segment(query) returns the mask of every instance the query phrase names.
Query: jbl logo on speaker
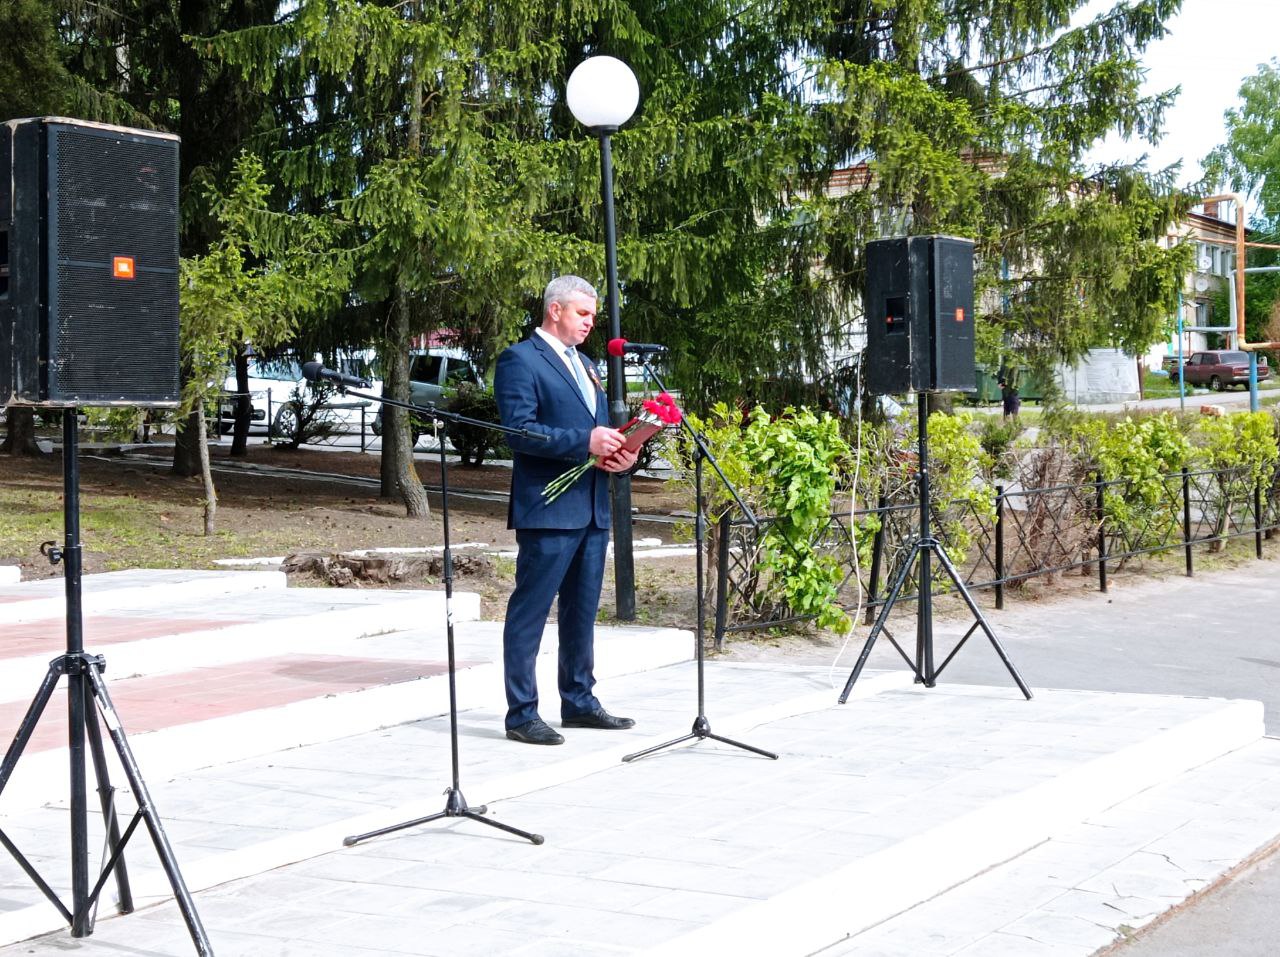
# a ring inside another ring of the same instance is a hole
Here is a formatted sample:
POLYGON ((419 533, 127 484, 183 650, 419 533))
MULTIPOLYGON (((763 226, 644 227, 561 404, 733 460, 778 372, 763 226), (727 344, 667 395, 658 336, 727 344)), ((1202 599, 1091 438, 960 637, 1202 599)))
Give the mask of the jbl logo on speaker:
POLYGON ((0 126, 0 344, 0 402, 63 407, 103 405, 176 405, 179 398, 178 325, 178 137, 168 134, 55 117, 12 120, 0 126))
POLYGON ((946 236, 914 236, 875 241, 866 246, 867 281, 864 300, 867 329, 864 375, 868 391, 877 395, 927 391, 965 391, 975 388, 973 244, 970 240, 946 236))

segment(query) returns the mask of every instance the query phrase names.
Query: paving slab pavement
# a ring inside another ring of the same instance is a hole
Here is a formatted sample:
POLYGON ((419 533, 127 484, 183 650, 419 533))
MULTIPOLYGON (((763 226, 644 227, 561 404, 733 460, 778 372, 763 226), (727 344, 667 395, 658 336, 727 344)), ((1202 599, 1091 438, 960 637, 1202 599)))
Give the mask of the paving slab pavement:
MULTIPOLYGON (((918 689, 893 676, 868 675, 860 697, 841 707, 821 670, 717 664, 708 673, 713 728, 783 755, 775 762, 707 741, 622 765, 621 753, 683 731, 692 715, 693 665, 678 665, 613 680, 613 700, 642 722, 633 733, 573 732, 564 750, 518 747, 501 736, 501 710, 470 709, 461 716, 464 794, 492 803, 499 820, 547 835, 541 848, 466 820, 437 822, 343 850, 341 834, 435 812, 447 782, 447 721, 437 718, 202 771, 168 783, 156 799, 192 887, 214 946, 231 954, 308 953, 307 946, 348 948, 354 954, 804 954, 880 923, 1080 826, 1079 821, 1121 804, 1242 742, 1259 740, 1261 714, 1255 705, 1199 699, 1043 691, 1030 703, 1000 688, 918 689), (230 862, 254 876, 231 882, 230 862)), ((167 906, 104 922, 79 948, 103 953, 182 954, 192 947, 175 908, 167 906)), ((1267 805, 1215 843, 1211 832, 1187 853, 1227 858, 1259 833, 1280 833, 1280 806, 1267 805)), ((49 850, 51 866, 64 816, 49 808, 14 821, 10 833, 49 850)), ((159 900, 167 889, 144 844, 131 851, 131 874, 139 901, 159 900)), ((1273 749, 1266 760, 1242 760, 1237 774, 1274 785, 1280 762, 1273 749)), ((0 915, 0 933, 29 930, 46 904, 0 915)), ((1139 838, 1157 842, 1187 825, 1176 813, 1143 827, 1139 838)), ((1081 883, 1113 873, 1115 851, 1089 857, 1081 883)), ((60 953, 66 942, 56 935, 0 953, 60 953)), ((21 900, 24 879, 17 873, 0 885, 0 901, 21 900)), ((1035 894, 1024 901, 1030 915, 1044 902, 1035 894)), ((1221 795, 1213 817, 1221 829, 1221 795)))
MULTIPOLYGON (((287 584, 287 577, 279 571, 263 571, 250 573, 201 570, 167 569, 136 569, 81 576, 82 609, 85 615, 97 614, 112 609, 145 607, 163 593, 168 600, 212 599, 259 590, 284 590, 287 584)), ((65 617, 65 579, 60 576, 28 582, 0 581, 0 624, 65 617)))
MULTIPOLYGON (((707 710, 715 732, 779 752, 778 762, 705 740, 623 765, 622 755, 686 733, 697 709, 694 666, 647 659, 642 649, 678 641, 687 659, 688 636, 602 628, 602 660, 618 659, 602 685, 607 705, 641 720, 632 733, 572 731, 564 748, 528 748, 502 736, 500 679, 493 659, 501 623, 474 622, 458 628, 462 790, 500 820, 547 836, 540 848, 467 819, 439 821, 343 849, 343 836, 440 811, 449 779, 448 722, 442 716, 443 678, 426 676, 276 707, 249 700, 242 712, 133 736, 143 771, 216 950, 219 954, 762 954, 1089 954, 1213 882, 1280 833, 1280 742, 1262 737, 1263 711, 1256 703, 1199 697, 1045 689, 1026 702, 1000 670, 985 686, 948 681, 931 690, 912 686, 906 670, 865 672, 849 705, 834 704, 844 673, 824 667, 708 662, 707 710)), ((186 954, 194 951, 144 833, 127 854, 139 912, 100 920, 93 936, 75 942, 13 861, 0 857, 0 942, 0 954, 186 954)), ((54 749, 38 777, 47 789, 39 802, 0 801, 0 825, 61 886, 67 883, 65 757, 54 749)), ((350 638, 344 654, 385 663, 428 662, 421 649, 441 636, 427 629, 350 638)), ((250 671, 274 659, 249 656, 250 671)), ((96 848, 102 823, 92 815, 96 848)))
MULTIPOLYGON (((1280 736, 1280 622, 1275 613, 1276 582, 1280 579, 1280 560, 1267 558, 1189 577, 1177 573, 1157 578, 1139 574, 1112 576, 1109 594, 1090 590, 1049 599, 1027 598, 1010 589, 1005 610, 992 610, 993 594, 988 588, 975 593, 1008 655, 1030 686, 1106 691, 1250 698, 1265 705, 1267 733, 1280 736)), ((939 683, 1013 684, 984 635, 977 633, 946 669, 939 683)), ((968 617, 939 615, 935 623, 936 660, 940 661, 972 622, 968 617)), ((906 668, 887 641, 879 640, 868 661, 868 667, 906 668)), ((852 640, 838 667, 842 681, 855 662, 862 644, 852 640)))

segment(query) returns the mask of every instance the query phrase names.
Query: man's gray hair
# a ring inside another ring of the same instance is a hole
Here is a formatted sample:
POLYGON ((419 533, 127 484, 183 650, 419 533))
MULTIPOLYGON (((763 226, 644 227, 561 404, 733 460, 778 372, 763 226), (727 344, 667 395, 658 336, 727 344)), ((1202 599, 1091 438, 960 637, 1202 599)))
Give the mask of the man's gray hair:
POLYGON ((580 293, 587 295, 595 299, 599 298, 597 291, 590 283, 578 276, 567 274, 552 279, 545 288, 543 296, 543 316, 546 316, 550 305, 555 302, 566 303, 573 294, 580 293))

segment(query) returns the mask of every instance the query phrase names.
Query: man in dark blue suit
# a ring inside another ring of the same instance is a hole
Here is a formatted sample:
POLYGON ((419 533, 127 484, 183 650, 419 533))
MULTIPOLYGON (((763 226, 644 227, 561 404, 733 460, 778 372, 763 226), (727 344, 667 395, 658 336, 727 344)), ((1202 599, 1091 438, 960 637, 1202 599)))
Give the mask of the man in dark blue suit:
POLYGON ((539 717, 535 662, 552 602, 558 594, 558 680, 563 728, 625 729, 634 726, 633 720, 610 715, 594 695, 594 624, 599 603, 610 524, 608 474, 632 468, 637 454, 623 450, 624 435, 608 426, 608 405, 595 367, 577 348, 594 328, 598 295, 591 285, 575 275, 553 279, 544 291, 542 324, 529 338, 506 349, 497 361, 495 395, 503 425, 546 435, 546 442, 510 435, 513 463, 508 526, 516 530, 518 549, 515 587, 509 601, 504 632, 504 671, 508 709, 505 722, 507 737, 528 744, 559 745, 565 739, 539 717), (547 483, 591 456, 598 456, 598 464, 551 503, 542 496, 547 483))

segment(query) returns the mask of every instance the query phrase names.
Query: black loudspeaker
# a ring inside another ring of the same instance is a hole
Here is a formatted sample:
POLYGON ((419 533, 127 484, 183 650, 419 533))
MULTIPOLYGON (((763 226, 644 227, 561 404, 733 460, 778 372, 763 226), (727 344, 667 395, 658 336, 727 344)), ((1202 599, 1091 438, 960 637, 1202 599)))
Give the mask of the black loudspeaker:
POLYGON ((178 136, 55 117, 11 120, 0 126, 0 403, 58 407, 128 405, 171 406, 179 402, 178 321, 178 136))
POLYGON ((865 379, 869 394, 880 395, 914 392, 967 391, 975 388, 973 241, 949 236, 913 236, 876 241, 866 245, 866 298, 867 345, 864 359, 865 379))

